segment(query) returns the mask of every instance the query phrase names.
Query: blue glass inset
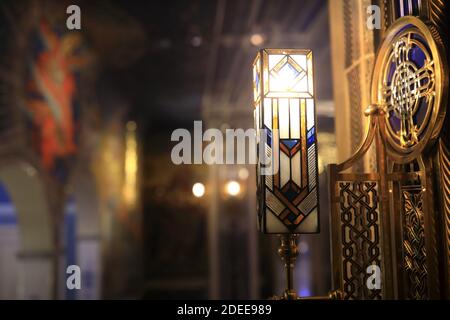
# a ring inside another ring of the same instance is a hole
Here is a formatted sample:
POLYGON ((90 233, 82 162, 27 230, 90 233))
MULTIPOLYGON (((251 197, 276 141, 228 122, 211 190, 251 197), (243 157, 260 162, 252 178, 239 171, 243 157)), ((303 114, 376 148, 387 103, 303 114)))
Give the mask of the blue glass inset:
POLYGON ((287 218, 291 223, 295 223, 294 222, 297 218, 297 216, 293 213, 291 212, 287 217, 287 218))
POLYGON ((396 117, 395 113, 392 109, 389 113, 389 122, 393 130, 396 132, 400 130, 400 119, 396 117))
POLYGON ((280 141, 286 146, 286 148, 287 146, 289 150, 293 148, 298 142, 300 140, 294 139, 284 139, 280 141))
POLYGON ((0 182, 0 203, 6 203, 11 202, 11 200, 7 190, 6 191, 6 187, 4 187, 0 182))
POLYGON ((420 127, 423 123, 429 106, 427 102, 426 98, 421 98, 418 103, 419 104, 416 112, 414 116, 414 122, 416 125, 420 127))
POLYGON ((259 93, 259 76, 258 72, 255 72, 255 84, 257 92, 259 93))
POLYGON ((389 70, 387 78, 387 84, 390 85, 392 81, 393 75, 395 71, 396 67, 396 65, 394 61, 392 61, 389 67, 389 70))
POLYGON ((315 141, 315 127, 313 127, 308 131, 307 136, 307 145, 308 147, 314 143, 315 141))
POLYGON ((414 44, 409 52, 409 60, 415 63, 415 64, 418 68, 422 68, 424 66, 425 60, 426 59, 425 54, 421 48, 414 44))
POLYGON ((0 225, 12 225, 17 224, 17 217, 14 204, 11 200, 7 190, 1 182, 0 185, 0 225))
POLYGON ((264 128, 266 132, 266 141, 267 145, 272 146, 271 141, 272 143, 272 133, 270 129, 269 129, 265 126, 264 128))
POLYGON ((291 186, 287 191, 282 194, 290 201, 293 201, 294 199, 298 194, 291 186))
POLYGON ((427 42, 422 36, 416 33, 413 33, 410 35, 411 39, 416 40, 422 44, 425 47, 426 51, 430 52, 430 48, 427 42))
POLYGON ((403 4, 404 12, 403 16, 409 15, 410 11, 412 8, 409 7, 409 0, 403 0, 403 4))

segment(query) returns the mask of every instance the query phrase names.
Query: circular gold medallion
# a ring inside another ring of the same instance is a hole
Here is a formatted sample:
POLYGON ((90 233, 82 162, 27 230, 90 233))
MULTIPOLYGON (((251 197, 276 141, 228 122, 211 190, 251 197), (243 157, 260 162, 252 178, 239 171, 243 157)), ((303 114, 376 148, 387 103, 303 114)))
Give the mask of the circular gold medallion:
POLYGON ((386 139, 388 143, 387 153, 399 162, 407 162, 419 155, 424 149, 437 135, 441 129, 445 112, 445 105, 447 94, 446 64, 443 46, 437 32, 418 18, 414 17, 405 17, 396 21, 388 31, 378 53, 375 65, 372 82, 372 101, 383 108, 385 115, 386 139))

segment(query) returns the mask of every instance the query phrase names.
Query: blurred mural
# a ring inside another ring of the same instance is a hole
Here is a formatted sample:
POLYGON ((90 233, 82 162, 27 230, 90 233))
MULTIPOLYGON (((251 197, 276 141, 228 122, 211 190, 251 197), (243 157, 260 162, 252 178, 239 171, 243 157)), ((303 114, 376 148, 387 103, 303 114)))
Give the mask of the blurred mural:
POLYGON ((76 57, 75 52, 81 41, 80 35, 75 33, 59 35, 53 30, 46 20, 42 20, 39 25, 34 36, 29 40, 34 50, 29 67, 29 78, 28 89, 26 93, 26 110, 29 116, 29 125, 32 137, 33 149, 39 154, 43 167, 48 170, 53 170, 59 160, 75 154, 76 150, 76 139, 75 135, 78 124, 76 116, 79 112, 79 106, 75 100, 77 87, 76 73, 83 63, 82 59, 76 57))

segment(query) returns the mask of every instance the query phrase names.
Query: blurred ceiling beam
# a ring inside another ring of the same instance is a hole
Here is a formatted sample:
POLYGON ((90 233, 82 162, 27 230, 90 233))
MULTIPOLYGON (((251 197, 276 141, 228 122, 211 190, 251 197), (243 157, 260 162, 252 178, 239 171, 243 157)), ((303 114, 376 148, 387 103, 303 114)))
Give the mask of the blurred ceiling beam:
POLYGON ((220 43, 220 35, 222 31, 224 21, 226 0, 219 0, 216 11, 214 22, 211 51, 207 64, 205 80, 204 91, 202 97, 202 111, 204 119, 208 119, 208 115, 211 102, 211 94, 213 83, 214 76, 220 43))

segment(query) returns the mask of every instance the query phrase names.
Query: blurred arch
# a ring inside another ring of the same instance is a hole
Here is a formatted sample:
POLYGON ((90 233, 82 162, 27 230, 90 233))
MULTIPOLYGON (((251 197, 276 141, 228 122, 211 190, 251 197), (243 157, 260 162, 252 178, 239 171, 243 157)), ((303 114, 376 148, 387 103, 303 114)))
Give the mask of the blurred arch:
POLYGON ((82 279, 82 288, 76 294, 76 299, 101 299, 102 260, 101 231, 98 192, 95 177, 90 166, 91 161, 78 161, 78 165, 74 169, 71 179, 70 186, 70 194, 69 198, 73 199, 75 219, 75 232, 76 264, 80 266, 82 279))
POLYGON ((8 192, 0 180, 0 285, 0 299, 17 299, 18 267, 18 261, 17 257, 20 245, 19 234, 16 211, 15 207, 11 200, 8 192))
POLYGON ((20 242, 20 249, 18 253, 18 269, 17 299, 49 299, 54 297, 56 257, 56 250, 52 215, 51 214, 50 203, 43 178, 36 166, 15 157, 0 157, 7 160, 0 162, 0 180, 7 191, 16 210, 20 242))

